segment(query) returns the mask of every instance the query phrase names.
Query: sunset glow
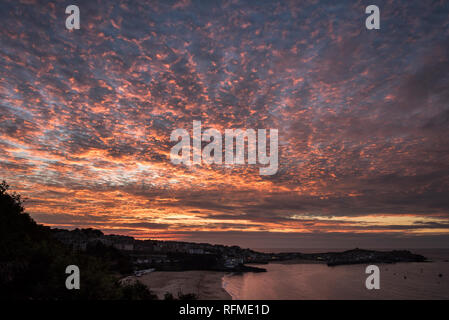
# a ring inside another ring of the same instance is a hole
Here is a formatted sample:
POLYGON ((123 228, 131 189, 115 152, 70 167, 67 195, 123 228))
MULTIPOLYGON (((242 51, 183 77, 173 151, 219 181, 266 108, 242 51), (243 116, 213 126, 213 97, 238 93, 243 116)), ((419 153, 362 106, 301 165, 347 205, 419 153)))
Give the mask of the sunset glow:
POLYGON ((5 180, 26 199, 25 208, 38 223, 60 228, 96 228, 109 233, 129 235, 139 238, 203 241, 257 247, 271 245, 279 247, 344 246, 351 241, 370 247, 391 243, 429 246, 449 241, 449 49, 449 6, 443 2, 403 4, 397 7, 394 1, 383 1, 382 29, 373 33, 365 29, 362 2, 330 1, 317 7, 316 1, 155 1, 78 1, 82 13, 80 30, 66 31, 63 0, 41 5, 38 1, 6 1, 0 4, 0 180, 5 180), (192 131, 193 120, 201 121, 203 129, 276 128, 279 132, 279 168, 274 176, 259 175, 259 165, 174 165, 170 160, 170 133, 178 127, 192 131))

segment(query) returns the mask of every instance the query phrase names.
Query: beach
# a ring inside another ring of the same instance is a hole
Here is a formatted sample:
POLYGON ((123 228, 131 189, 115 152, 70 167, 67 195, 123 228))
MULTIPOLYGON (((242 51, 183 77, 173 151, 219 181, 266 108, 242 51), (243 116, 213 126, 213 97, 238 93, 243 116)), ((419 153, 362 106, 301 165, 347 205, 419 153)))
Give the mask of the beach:
POLYGON ((178 272, 156 271, 139 277, 132 276, 123 280, 128 281, 133 281, 138 280, 147 286, 151 291, 157 295, 159 299, 163 299, 166 292, 170 293, 176 298, 179 292, 184 294, 193 293, 197 295, 198 299, 203 300, 230 300, 231 296, 222 288, 222 279, 225 274, 224 272, 208 271, 186 271, 178 272))

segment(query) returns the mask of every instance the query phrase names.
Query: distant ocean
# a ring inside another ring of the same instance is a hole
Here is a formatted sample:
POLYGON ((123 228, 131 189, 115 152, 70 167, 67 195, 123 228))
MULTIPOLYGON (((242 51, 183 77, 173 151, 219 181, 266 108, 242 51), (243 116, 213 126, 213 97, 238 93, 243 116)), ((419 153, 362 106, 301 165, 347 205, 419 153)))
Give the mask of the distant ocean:
MULTIPOLYGON (((228 274, 223 277, 223 287, 235 300, 248 299, 286 300, 303 299, 449 299, 449 249, 409 249, 414 253, 422 254, 434 262, 416 263, 379 264, 380 272, 380 290, 366 290, 365 285, 366 276, 365 271, 366 265, 353 265, 329 267, 325 264, 287 264, 273 263, 261 265, 256 265, 268 270, 264 273, 245 273, 240 275, 228 274)), ((328 250, 324 249, 294 249, 284 249, 280 250, 268 249, 259 249, 259 251, 272 252, 288 251, 311 252, 343 251, 339 249, 328 250)))

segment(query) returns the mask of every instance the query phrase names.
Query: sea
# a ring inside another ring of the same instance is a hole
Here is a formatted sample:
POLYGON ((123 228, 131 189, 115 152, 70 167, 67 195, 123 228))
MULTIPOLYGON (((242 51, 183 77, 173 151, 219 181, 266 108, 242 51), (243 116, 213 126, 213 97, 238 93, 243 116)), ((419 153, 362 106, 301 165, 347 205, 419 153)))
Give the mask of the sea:
MULTIPOLYGON (((409 249, 412 253, 422 254, 432 262, 415 263, 377 264, 380 270, 380 289, 366 289, 365 282, 368 276, 365 272, 367 264, 335 266, 331 268, 325 264, 287 264, 283 263, 253 264, 268 270, 261 273, 226 274, 222 280, 223 287, 231 296, 233 300, 352 300, 381 299, 392 300, 415 299, 419 300, 434 299, 449 299, 449 249, 409 249)), ((306 253, 319 252, 344 251, 340 249, 290 249, 257 249, 266 252, 301 252, 306 253)))

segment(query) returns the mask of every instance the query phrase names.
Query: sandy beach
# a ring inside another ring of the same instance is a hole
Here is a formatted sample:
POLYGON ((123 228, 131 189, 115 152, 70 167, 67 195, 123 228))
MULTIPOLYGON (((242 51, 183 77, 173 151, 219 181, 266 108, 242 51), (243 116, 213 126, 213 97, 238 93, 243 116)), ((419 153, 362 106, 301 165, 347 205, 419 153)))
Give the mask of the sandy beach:
POLYGON ((170 292, 175 298, 180 291, 184 294, 193 293, 197 295, 200 300, 230 300, 231 296, 222 288, 222 279, 225 273, 224 272, 206 271, 189 271, 175 272, 157 271, 138 277, 132 276, 123 280, 130 281, 138 280, 144 284, 161 299, 163 299, 166 292, 170 292))

